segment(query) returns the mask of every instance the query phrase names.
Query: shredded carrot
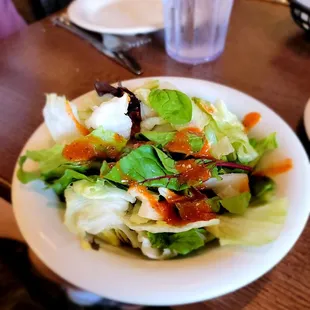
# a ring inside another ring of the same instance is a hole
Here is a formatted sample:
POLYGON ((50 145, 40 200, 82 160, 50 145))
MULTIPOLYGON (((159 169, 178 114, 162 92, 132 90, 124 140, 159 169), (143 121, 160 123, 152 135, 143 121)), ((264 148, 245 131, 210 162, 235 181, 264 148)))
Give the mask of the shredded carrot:
POLYGON ((269 167, 259 171, 254 172, 255 175, 268 176, 273 176, 287 172, 293 168, 293 164, 292 159, 288 158, 287 158, 269 167))
POLYGON ((256 112, 252 112, 245 115, 245 116, 243 120, 243 124, 245 128, 246 133, 247 132, 255 126, 260 121, 261 117, 262 116, 258 113, 256 112))

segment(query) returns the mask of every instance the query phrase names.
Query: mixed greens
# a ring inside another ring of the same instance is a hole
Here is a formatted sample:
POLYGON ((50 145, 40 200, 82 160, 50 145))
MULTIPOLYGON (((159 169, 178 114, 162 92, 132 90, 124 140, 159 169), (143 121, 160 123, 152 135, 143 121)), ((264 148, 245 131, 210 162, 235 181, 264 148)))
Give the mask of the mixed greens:
MULTIPOLYGON (((230 111, 220 99, 213 104, 201 98, 190 97, 169 83, 152 80, 135 89, 129 90, 121 85, 114 87, 104 82, 95 82, 96 95, 91 95, 78 106, 61 96, 49 93, 43 112, 45 123, 55 143, 50 149, 27 151, 19 160, 18 178, 24 184, 40 178, 48 188, 52 188, 66 204, 64 223, 70 231, 89 243, 94 248, 104 247, 106 243, 116 246, 126 245, 141 249, 142 253, 151 259, 165 259, 187 254, 215 240, 219 240, 220 245, 261 245, 274 240, 279 234, 286 217, 286 199, 276 199, 276 183, 256 167, 264 154, 277 148, 276 134, 272 133, 264 139, 248 138, 248 132, 251 128, 248 121, 244 124, 230 111), (27 159, 38 163, 37 171, 28 171, 23 167, 27 159)), ((255 113, 256 123, 260 117, 255 113)))

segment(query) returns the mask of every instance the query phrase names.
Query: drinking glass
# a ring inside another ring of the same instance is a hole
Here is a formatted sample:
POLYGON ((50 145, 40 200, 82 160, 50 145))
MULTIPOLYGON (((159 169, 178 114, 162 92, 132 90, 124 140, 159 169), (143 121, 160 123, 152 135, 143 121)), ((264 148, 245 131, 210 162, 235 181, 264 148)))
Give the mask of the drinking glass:
POLYGON ((218 57, 224 50, 227 32, 229 24, 230 16, 234 0, 163 0, 163 4, 165 27, 165 40, 166 50, 169 56, 182 63, 195 64, 211 61, 218 57))

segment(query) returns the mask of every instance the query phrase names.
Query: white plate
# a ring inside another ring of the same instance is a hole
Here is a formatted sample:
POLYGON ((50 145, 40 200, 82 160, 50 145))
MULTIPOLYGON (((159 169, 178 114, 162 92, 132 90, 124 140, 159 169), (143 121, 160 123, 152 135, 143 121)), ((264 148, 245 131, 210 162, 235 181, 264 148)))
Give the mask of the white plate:
MULTIPOLYGON (((267 135, 277 129, 280 148, 269 155, 269 160, 289 157, 293 159, 294 169, 276 178, 279 196, 286 196, 289 200, 289 211, 284 230, 276 241, 268 245, 254 248, 233 246, 215 247, 185 258, 166 261, 154 261, 144 258, 135 252, 108 246, 103 251, 82 250, 76 237, 70 233, 62 223, 61 212, 57 207, 58 201, 53 191, 43 191, 43 183, 37 182, 25 186, 21 184, 14 173, 12 194, 15 215, 22 233, 35 252, 49 268, 68 281, 84 289, 112 299, 135 304, 162 305, 171 305, 189 303, 205 300, 229 293, 250 283, 274 267, 290 250, 300 235, 308 218, 310 206, 310 172, 309 163, 304 149, 292 130, 275 112, 253 98, 236 90, 217 84, 201 80, 182 78, 161 77, 163 81, 171 82, 184 92, 192 96, 198 96, 212 101, 218 98, 224 99, 231 110, 241 118, 248 112, 256 111, 262 114, 262 121, 253 129, 253 135, 259 137, 267 135)), ((38 149, 49 147, 52 142, 45 125, 41 125, 27 142, 22 153, 27 149, 38 149)), ((98 97, 92 92, 76 99, 75 103, 80 104, 98 97)), ((147 79, 138 79, 124 82, 124 85, 129 88, 139 86, 147 79)))
POLYGON ((130 35, 153 32, 163 28, 163 23, 162 0, 80 0, 76 0, 69 6, 68 11, 69 18, 72 22, 85 29, 101 33, 109 33, 123 35, 130 35))
POLYGON ((307 134, 309 139, 310 139, 310 99, 309 99, 304 112, 304 124, 306 131, 307 134))

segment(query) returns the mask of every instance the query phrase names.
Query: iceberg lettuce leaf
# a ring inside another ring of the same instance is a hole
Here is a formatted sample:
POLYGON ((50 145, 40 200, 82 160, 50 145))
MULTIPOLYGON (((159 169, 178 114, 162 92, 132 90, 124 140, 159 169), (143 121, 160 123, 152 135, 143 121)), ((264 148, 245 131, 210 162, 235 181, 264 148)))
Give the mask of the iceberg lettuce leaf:
POLYGON ((206 229, 217 238, 219 239, 221 245, 228 245, 226 244, 253 246, 263 245, 273 241, 278 237, 284 225, 287 213, 287 199, 279 199, 264 205, 255 207, 249 207, 243 215, 224 214, 219 216, 220 221, 219 225, 206 227, 206 229))
POLYGON ((77 127, 75 122, 80 123, 77 108, 74 104, 69 102, 64 96, 58 96, 54 94, 46 94, 46 102, 45 106, 43 110, 43 114, 45 123, 51 135, 55 142, 59 144, 71 142, 73 140, 81 136, 81 133, 77 127), (69 108, 70 114, 68 111, 69 108))
POLYGON ((71 232, 84 237, 87 233, 96 235, 105 230, 112 229, 123 224, 122 218, 129 207, 129 204, 134 202, 136 198, 134 198, 124 190, 115 187, 101 180, 94 183, 87 180, 80 180, 75 182, 65 190, 66 207, 65 216, 65 224, 71 232))
POLYGON ((276 137, 276 132, 272 133, 266 137, 262 139, 258 139, 252 138, 250 139, 250 143, 254 148, 258 154, 258 156, 255 160, 250 163, 251 166, 255 166, 262 157, 266 152, 271 151, 277 148, 278 146, 277 140, 276 137))

